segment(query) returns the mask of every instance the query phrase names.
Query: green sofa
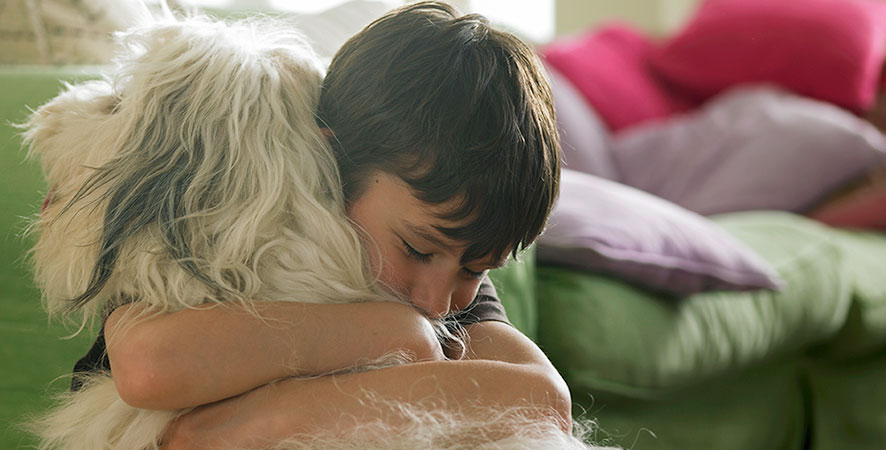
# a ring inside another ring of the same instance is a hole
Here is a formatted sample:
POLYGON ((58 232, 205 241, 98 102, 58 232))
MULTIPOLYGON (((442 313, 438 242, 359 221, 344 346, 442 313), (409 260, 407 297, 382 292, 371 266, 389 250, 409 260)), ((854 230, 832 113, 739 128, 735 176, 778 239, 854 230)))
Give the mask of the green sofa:
POLYGON ((713 220, 751 247, 776 268, 788 286, 780 292, 710 292, 675 299, 642 291, 614 279, 559 268, 541 267, 537 272, 538 341, 570 384, 575 402, 599 421, 601 434, 622 447, 637 449, 718 449, 825 450, 886 448, 886 316, 886 235, 832 230, 800 216, 777 212, 723 214, 713 220))
MULTIPOLYGON (((545 350, 571 386, 577 416, 597 420, 596 441, 634 449, 799 450, 886 449, 886 235, 830 229, 799 216, 774 211, 721 215, 715 221, 754 249, 777 269, 788 285, 782 292, 710 292, 683 298, 668 297, 641 290, 612 278, 561 268, 536 266, 533 251, 493 276, 512 322, 545 350)), ((29 241, 20 237, 29 216, 37 212, 46 190, 36 161, 27 161, 16 130, 10 127, 60 90, 62 80, 72 81, 96 76, 96 68, 52 68, 0 67, 0 139, 2 227, 0 281, 0 448, 29 448, 35 442, 17 427, 27 416, 47 408, 53 394, 67 390, 70 369, 91 343, 95 331, 89 329, 69 340, 73 328, 47 321, 25 260, 29 241)))
POLYGON ((27 107, 35 108, 59 92, 62 80, 72 81, 95 76, 95 68, 53 69, 21 67, 0 67, 0 178, 0 277, 0 428, 0 449, 32 448, 34 443, 19 427, 27 417, 48 407, 52 395, 68 388, 70 380, 58 377, 70 373, 74 363, 89 347, 94 335, 88 331, 69 339, 75 329, 59 323, 50 324, 41 306, 39 293, 33 284, 26 257, 30 241, 21 238, 29 218, 38 212, 46 190, 38 162, 25 160, 26 150, 22 148, 18 130, 10 124, 22 122, 28 115, 27 107))

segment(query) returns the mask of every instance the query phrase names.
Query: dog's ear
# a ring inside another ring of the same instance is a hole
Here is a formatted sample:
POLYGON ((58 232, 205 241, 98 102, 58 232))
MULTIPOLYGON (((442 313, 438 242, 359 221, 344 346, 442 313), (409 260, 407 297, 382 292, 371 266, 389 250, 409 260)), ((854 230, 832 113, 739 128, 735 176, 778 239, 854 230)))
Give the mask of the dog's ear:
POLYGON ((73 173, 85 167, 96 167, 105 163, 112 155, 106 147, 99 145, 117 137, 115 133, 108 133, 108 120, 119 102, 108 80, 94 80, 75 85, 66 84, 63 92, 36 110, 22 126, 25 145, 29 146, 29 157, 38 158, 42 164, 47 182, 51 185, 61 182, 66 182, 78 177, 73 173))
POLYGON ((41 213, 29 227, 29 233, 37 234, 37 241, 31 253, 35 269, 35 279, 40 287, 48 311, 53 314, 67 310, 65 300, 84 290, 96 258, 95 243, 100 237, 100 205, 97 195, 81 196, 78 203, 73 201, 79 191, 95 174, 95 168, 103 165, 115 155, 114 144, 118 136, 113 121, 118 100, 108 80, 95 80, 75 85, 67 85, 63 92, 33 113, 27 122, 21 125, 25 143, 29 148, 29 157, 40 159, 46 181, 50 188, 41 213))

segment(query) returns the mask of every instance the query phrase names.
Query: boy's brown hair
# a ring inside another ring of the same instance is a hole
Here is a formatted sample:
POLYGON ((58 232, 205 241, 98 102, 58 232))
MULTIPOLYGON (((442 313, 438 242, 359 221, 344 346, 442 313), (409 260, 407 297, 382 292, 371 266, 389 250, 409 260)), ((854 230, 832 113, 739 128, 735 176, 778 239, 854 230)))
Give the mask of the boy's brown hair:
POLYGON ((438 2, 420 2, 396 9, 379 18, 345 43, 332 60, 323 85, 318 113, 321 126, 329 128, 334 136, 332 144, 340 167, 347 202, 361 196, 367 177, 374 169, 399 176, 408 184, 417 198, 435 206, 454 200, 457 205, 439 218, 464 225, 438 230, 453 240, 469 243, 461 261, 466 262, 489 256, 499 257, 525 248, 541 233, 558 191, 560 170, 558 137, 551 94, 539 62, 532 49, 511 34, 491 28, 485 18, 476 14, 461 16, 449 5, 438 2))

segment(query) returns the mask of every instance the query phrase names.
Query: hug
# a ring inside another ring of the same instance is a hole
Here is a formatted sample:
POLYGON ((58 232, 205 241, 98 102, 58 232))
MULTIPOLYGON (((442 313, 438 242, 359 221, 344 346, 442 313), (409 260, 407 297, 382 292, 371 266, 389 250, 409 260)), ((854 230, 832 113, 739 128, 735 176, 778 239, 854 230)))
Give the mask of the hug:
POLYGON ((537 346, 511 325, 486 272, 519 257, 541 234, 558 192, 560 153, 550 90, 534 51, 514 36, 490 27, 482 15, 461 16, 445 3, 424 2, 403 6, 374 21, 340 48, 325 73, 308 45, 286 21, 265 18, 226 23, 198 17, 157 19, 122 33, 114 71, 104 79, 74 85, 35 112, 23 128, 32 154, 40 159, 50 190, 32 232, 38 237, 33 253, 36 277, 49 313, 102 325, 93 347, 75 366, 71 391, 33 425, 46 449, 309 448, 590 448, 573 431, 570 395, 562 378, 537 346))

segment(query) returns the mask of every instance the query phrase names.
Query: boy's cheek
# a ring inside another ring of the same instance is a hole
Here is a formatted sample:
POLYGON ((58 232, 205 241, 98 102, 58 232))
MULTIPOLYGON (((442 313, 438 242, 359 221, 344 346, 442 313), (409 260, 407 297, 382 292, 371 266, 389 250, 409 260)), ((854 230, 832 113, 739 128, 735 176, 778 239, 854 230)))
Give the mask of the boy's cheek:
POLYGON ((370 259, 372 266, 373 274, 378 276, 378 280, 386 291, 404 300, 407 300, 408 294, 408 289, 405 282, 407 274, 403 272, 407 269, 401 264, 396 264, 396 258, 377 251, 370 255, 370 259))

